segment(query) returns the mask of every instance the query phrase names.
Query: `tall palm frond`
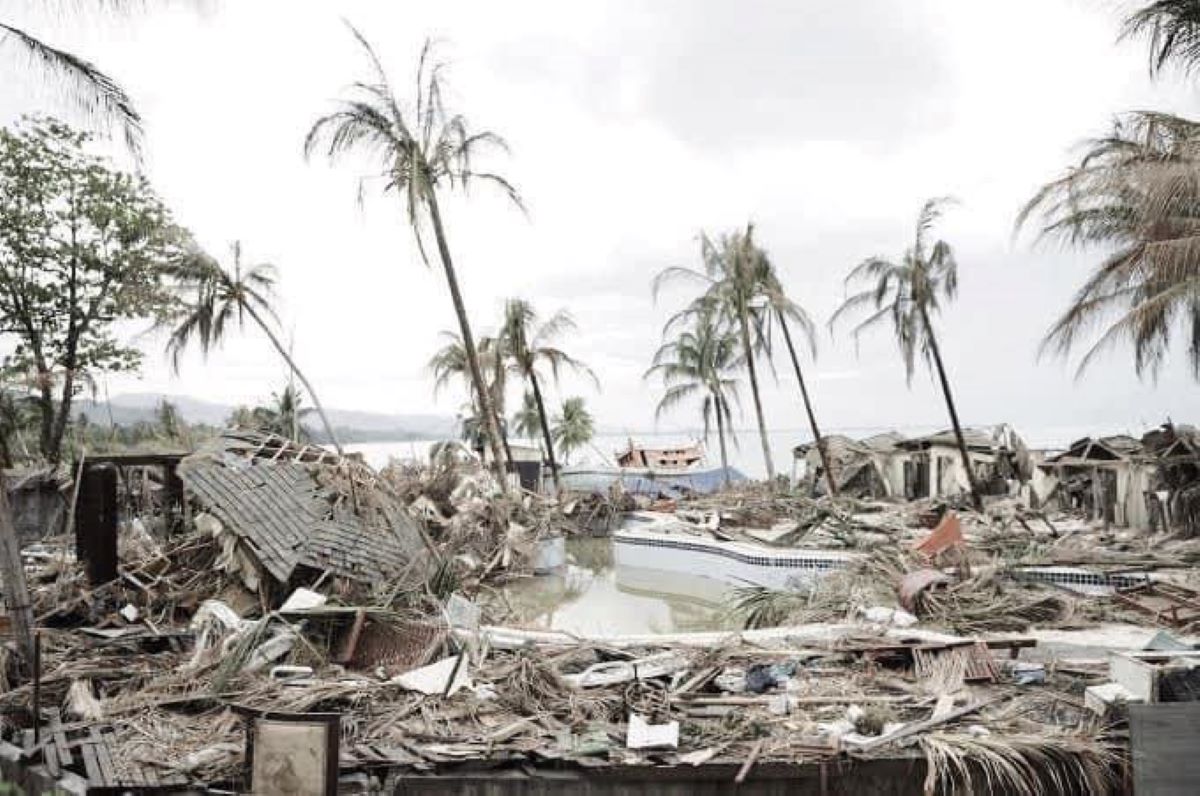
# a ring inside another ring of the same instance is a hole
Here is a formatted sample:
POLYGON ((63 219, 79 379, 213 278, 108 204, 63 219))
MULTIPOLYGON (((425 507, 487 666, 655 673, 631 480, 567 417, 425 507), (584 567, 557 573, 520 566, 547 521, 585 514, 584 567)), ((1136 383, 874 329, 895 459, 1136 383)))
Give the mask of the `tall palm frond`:
POLYGON ((1058 178, 1044 185, 1021 210, 1016 223, 1019 230, 1038 217, 1037 242, 1057 242, 1070 248, 1106 250, 1104 256, 1044 338, 1039 352, 1065 357, 1082 344, 1086 348, 1075 372, 1078 378, 1103 353, 1124 342, 1133 347, 1135 370, 1139 376, 1157 376, 1177 333, 1182 333, 1192 374, 1200 379, 1200 124, 1168 114, 1141 112, 1117 118, 1109 135, 1086 142, 1079 162, 1058 178))
POLYGON ((1156 0, 1137 9, 1127 16, 1123 23, 1121 37, 1125 39, 1145 37, 1149 38, 1149 65, 1152 74, 1157 74, 1172 62, 1177 63, 1184 72, 1190 72, 1200 66, 1200 2, 1196 0, 1156 0))
POLYGON ((564 461, 569 460, 572 454, 590 442, 594 436, 594 419, 588 410, 582 397, 570 397, 563 402, 561 412, 554 420, 553 438, 563 455, 564 461))

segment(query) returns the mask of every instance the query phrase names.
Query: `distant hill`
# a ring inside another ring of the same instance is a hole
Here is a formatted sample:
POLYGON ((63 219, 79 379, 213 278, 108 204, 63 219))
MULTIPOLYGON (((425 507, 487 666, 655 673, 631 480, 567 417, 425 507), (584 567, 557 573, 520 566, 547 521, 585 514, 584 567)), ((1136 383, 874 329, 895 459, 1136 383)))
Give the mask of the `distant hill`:
MULTIPOLYGON (((330 408, 327 413, 342 442, 396 441, 445 438, 455 435, 455 420, 452 416, 431 414, 392 414, 330 408)), ((111 420, 120 426, 154 420, 156 407, 164 399, 174 404, 186 422, 222 426, 235 407, 231 405, 207 401, 184 395, 166 395, 149 393, 115 395, 111 400, 111 420)), ((74 414, 87 414, 92 423, 104 424, 109 421, 110 405, 104 402, 85 399, 74 402, 74 414)), ((319 418, 311 417, 305 424, 317 435, 320 431, 319 418)))

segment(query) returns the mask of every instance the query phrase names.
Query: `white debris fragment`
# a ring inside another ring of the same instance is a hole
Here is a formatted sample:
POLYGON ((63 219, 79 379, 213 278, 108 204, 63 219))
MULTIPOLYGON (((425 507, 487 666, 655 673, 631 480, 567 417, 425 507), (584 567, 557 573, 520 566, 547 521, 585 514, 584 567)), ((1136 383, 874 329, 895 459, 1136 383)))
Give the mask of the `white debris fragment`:
POLYGON ((460 655, 445 658, 432 664, 397 675, 389 681, 406 689, 428 695, 440 694, 452 695, 462 688, 470 687, 471 681, 468 663, 465 656, 460 655))
POLYGON ((306 588, 301 587, 296 589, 279 608, 279 613, 286 613, 307 610, 324 606, 328 600, 326 596, 306 588))
POLYGON ((679 740, 679 722, 673 720, 665 724, 653 725, 648 723, 640 714, 631 713, 629 718, 626 745, 630 750, 649 749, 677 748, 679 740))

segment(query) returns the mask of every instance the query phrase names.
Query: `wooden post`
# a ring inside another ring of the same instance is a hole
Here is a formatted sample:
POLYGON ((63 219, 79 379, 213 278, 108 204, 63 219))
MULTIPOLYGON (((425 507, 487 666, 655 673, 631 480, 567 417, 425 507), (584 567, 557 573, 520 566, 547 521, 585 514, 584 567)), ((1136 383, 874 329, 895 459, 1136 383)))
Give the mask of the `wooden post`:
POLYGON ((32 610, 21 555, 20 543, 10 510, 6 486, 0 478, 0 574, 3 578, 4 600, 10 614, 24 666, 32 665, 34 652, 32 610))
POLYGON ((83 470, 75 520, 76 545, 77 559, 84 564, 90 583, 94 586, 114 580, 117 576, 117 530, 118 526, 116 469, 110 465, 90 465, 83 470))

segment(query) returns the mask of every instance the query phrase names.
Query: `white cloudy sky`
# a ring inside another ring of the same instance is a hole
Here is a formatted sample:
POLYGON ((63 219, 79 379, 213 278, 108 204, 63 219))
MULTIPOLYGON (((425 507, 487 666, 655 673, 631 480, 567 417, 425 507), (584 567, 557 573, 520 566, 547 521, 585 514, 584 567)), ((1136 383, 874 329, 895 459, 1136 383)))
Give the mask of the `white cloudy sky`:
MULTIPOLYGON (((450 238, 477 333, 489 332, 506 296, 528 296, 541 310, 570 309, 581 327, 563 346, 590 363, 604 382, 600 394, 568 382, 563 391, 585 391, 603 426, 617 430, 650 428, 657 388, 640 380, 672 303, 652 302, 648 281, 664 265, 695 263, 697 231, 730 229, 752 218, 793 295, 823 324, 842 296, 841 277, 860 258, 904 249, 917 208, 930 195, 953 194, 963 202, 940 227, 960 259, 961 297, 941 318, 945 352, 966 422, 1029 425, 1139 425, 1192 417, 1197 391, 1178 355, 1156 384, 1138 382, 1127 351, 1114 355, 1078 383, 1061 362, 1036 362, 1037 340, 1087 271, 1089 259, 1012 241, 1013 214, 1036 185, 1061 169, 1080 138, 1101 132, 1116 111, 1149 107, 1196 113, 1195 82, 1147 79, 1143 45, 1116 42, 1119 7, 1078 0, 810 0, 406 3, 297 0, 215 0, 200 14, 182 4, 116 21, 42 14, 33 0, 0 0, 0 15, 96 61, 128 87, 146 118, 149 175, 181 221, 215 252, 239 238, 251 257, 278 264, 283 314, 295 332, 296 354, 331 406, 399 412, 455 412, 462 397, 448 392, 435 401, 424 365, 453 316, 443 280, 419 263, 395 198, 372 197, 362 210, 355 203, 357 169, 304 163, 300 144, 309 124, 366 66, 341 21, 349 18, 375 43, 397 83, 407 85, 424 36, 438 37, 450 66, 451 99, 476 125, 502 132, 513 148, 502 166, 528 199, 528 219, 483 190, 448 207, 450 238)), ((812 386, 819 414, 830 427, 942 423, 944 409, 931 381, 922 374, 909 390, 887 335, 855 347, 823 331, 812 386)), ((197 357, 173 378, 156 349, 139 379, 111 379, 112 393, 156 391, 237 403, 263 397, 283 384, 284 370, 263 341, 250 332, 203 363, 197 357)), ((46 107, 46 94, 15 86, 30 74, 8 58, 0 91, 0 122, 46 107)), ((770 423, 786 429, 804 425, 792 382, 782 371, 764 398, 770 423)), ((684 413, 663 424, 691 422, 684 413)))

